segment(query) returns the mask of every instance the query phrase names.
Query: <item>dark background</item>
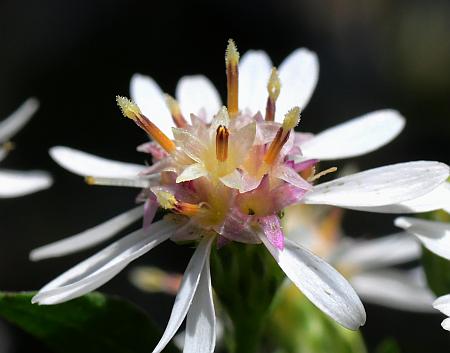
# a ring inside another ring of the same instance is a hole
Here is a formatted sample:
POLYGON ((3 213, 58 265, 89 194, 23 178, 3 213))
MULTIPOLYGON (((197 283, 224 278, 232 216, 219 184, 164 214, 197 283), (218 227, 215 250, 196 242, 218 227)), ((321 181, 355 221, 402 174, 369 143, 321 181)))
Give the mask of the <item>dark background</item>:
MULTIPOLYGON (((30 249, 83 230, 132 207, 136 190, 86 186, 82 179, 65 171, 50 160, 46 152, 50 146, 62 144, 114 159, 139 163, 144 161, 143 155, 136 152, 135 147, 146 139, 139 129, 121 116, 113 100, 116 94, 128 95, 129 78, 136 72, 152 75, 166 92, 173 93, 178 78, 186 74, 204 73, 215 83, 224 98, 225 81, 223 57, 227 39, 234 37, 242 54, 248 49, 265 49, 277 65, 295 48, 305 46, 318 53, 321 67, 318 87, 302 118, 300 129, 315 132, 372 110, 388 107, 399 109, 408 120, 403 134, 389 145, 356 161, 361 169, 410 160, 426 159, 447 162, 450 125, 450 73, 450 1, 368 1, 344 0, 304 1, 241 1, 121 1, 1 0, 0 6, 0 119, 5 117, 29 96, 38 97, 42 107, 28 126, 13 139, 18 148, 2 163, 2 167, 18 169, 46 169, 53 174, 56 183, 52 189, 23 198, 0 201, 0 288, 4 290, 35 290, 94 251, 33 264, 27 258, 30 249)), ((403 352, 448 352, 450 345, 449 334, 440 328, 441 316, 404 313, 368 305, 368 322, 362 330, 371 349, 386 337, 396 337, 403 352)), ((143 294, 130 285, 125 271, 101 290, 123 295, 145 307, 162 326, 166 322, 172 299, 164 296, 143 294)), ((377 236, 393 231, 392 216, 349 212, 344 227, 350 235, 377 236)), ((137 262, 156 264, 168 270, 183 270, 191 250, 165 243, 137 262)), ((10 352, 47 352, 43 346, 19 330, 5 324, 11 336, 10 352)))

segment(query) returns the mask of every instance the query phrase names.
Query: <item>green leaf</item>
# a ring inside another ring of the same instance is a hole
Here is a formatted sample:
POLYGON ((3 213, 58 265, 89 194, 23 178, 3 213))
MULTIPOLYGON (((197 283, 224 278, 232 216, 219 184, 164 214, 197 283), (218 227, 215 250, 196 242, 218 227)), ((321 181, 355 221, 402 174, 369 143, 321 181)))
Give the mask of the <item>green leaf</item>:
MULTIPOLYGON (((74 353, 138 353, 151 352, 158 342, 161 336, 146 314, 138 307, 124 300, 96 292, 62 304, 50 306, 41 306, 30 303, 34 293, 0 293, 0 316, 23 329, 43 342, 55 352, 74 353)), ((170 353, 180 352, 174 347, 169 345, 164 352, 170 353)))
POLYGON ((367 353, 366 348, 360 331, 351 331, 341 326, 323 313, 312 304, 293 284, 289 284, 278 293, 277 298, 266 335, 270 338, 272 346, 280 347, 279 353, 327 353, 331 352, 336 353, 367 353))
POLYGON ((381 342, 376 349, 375 353, 401 353, 400 347, 399 346, 395 339, 391 338, 388 338, 381 342))
POLYGON ((424 268, 427 280, 428 285, 433 292, 438 296, 444 295, 450 293, 450 261, 439 256, 433 253, 424 247, 422 247, 422 264, 424 268))

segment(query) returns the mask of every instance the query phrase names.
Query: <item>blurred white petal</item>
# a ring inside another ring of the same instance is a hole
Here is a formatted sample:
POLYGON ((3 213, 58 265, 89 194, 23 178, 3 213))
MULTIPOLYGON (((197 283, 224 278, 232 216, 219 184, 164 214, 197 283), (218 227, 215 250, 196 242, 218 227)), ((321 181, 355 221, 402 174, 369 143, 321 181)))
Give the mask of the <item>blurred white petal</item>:
POLYGON ((56 146, 49 149, 50 155, 59 165, 75 174, 82 176, 87 176, 111 178, 135 178, 145 169, 145 165, 140 165, 116 161, 110 160, 68 147, 62 146, 56 146))
POLYGON ((432 308, 432 304, 435 297, 429 289, 425 286, 417 284, 412 276, 406 271, 390 269, 362 272, 350 277, 350 282, 362 299, 368 302, 402 310, 421 312, 433 312, 432 308))
POLYGON ((364 308, 358 296, 344 277, 327 263, 307 250, 294 243, 286 238, 284 250, 280 251, 272 245, 264 235, 260 233, 260 239, 268 249, 286 275, 304 294, 315 305, 321 310, 343 326, 350 329, 355 330, 365 323, 366 317, 364 308))
POLYGON ((450 316, 450 294, 447 294, 436 299, 433 304, 433 307, 438 310, 444 314, 448 316, 450 316))
POLYGON ((48 173, 41 171, 22 171, 0 170, 0 198, 5 198, 18 197, 39 191, 48 188, 52 185, 52 178, 48 173))
POLYGON ((88 293, 98 288, 115 276, 132 261, 146 253, 170 237, 179 225, 169 221, 163 220, 153 224, 149 227, 145 229, 140 229, 130 234, 115 242, 96 254, 67 271, 43 287, 33 299, 32 302, 46 305, 61 303, 88 293))
POLYGON ((405 217, 400 217, 395 220, 395 225, 405 230, 409 233, 417 237, 426 248, 432 252, 440 256, 450 260, 450 223, 446 223, 434 221, 420 220, 420 219, 405 217))
POLYGON ((143 207, 142 205, 123 213, 107 221, 80 233, 41 247, 33 250, 30 254, 30 259, 33 261, 37 261, 50 258, 64 256, 70 254, 92 247, 112 237, 120 231, 143 216, 143 207))
POLYGON ((303 155, 309 158, 317 158, 323 160, 328 160, 354 157, 368 153, 381 147, 393 140, 402 130, 405 124, 405 119, 395 110, 386 109, 369 113, 328 129, 316 135, 302 144, 301 148, 303 155))
POLYGON ((313 189, 305 195, 304 202, 308 204, 325 204, 348 208, 390 205, 420 197, 433 190, 445 181, 449 174, 449 167, 443 163, 432 161, 417 161, 390 165, 372 169, 336 179, 332 181, 317 185, 313 189))
POLYGON ((333 261, 345 267, 360 269, 372 269, 400 264, 418 259, 421 254, 421 250, 417 241, 407 233, 400 233, 369 240, 353 240, 347 239, 348 243, 333 261))
POLYGON ((241 110, 247 108, 254 114, 259 111, 264 114, 268 95, 267 86, 271 71, 272 65, 270 58, 264 51, 249 50, 243 55, 239 63, 239 105, 241 110))
POLYGON ((0 122, 0 143, 6 142, 14 135, 29 121, 32 116, 37 110, 39 106, 39 102, 34 98, 29 98, 13 113, 8 117, 0 122))
POLYGON ((170 138, 173 138, 173 136, 171 128, 175 126, 172 119, 170 112, 167 106, 161 89, 155 81, 151 77, 139 74, 134 74, 131 79, 130 86, 130 95, 132 100, 137 104, 144 115, 150 120, 165 134, 170 138))
POLYGON ((182 113, 186 119, 192 114, 199 115, 204 108, 206 115, 205 117, 209 123, 222 105, 221 100, 216 88, 215 87, 208 78, 202 75, 197 75, 193 76, 184 76, 179 81, 176 88, 176 98, 180 105, 182 113))
POLYGON ((187 314, 196 293, 204 266, 209 256, 213 239, 212 237, 202 240, 198 245, 185 271, 182 282, 174 303, 169 321, 162 337, 158 344, 153 351, 153 353, 158 353, 162 351, 174 336, 184 320, 187 314))
POLYGON ((299 106, 301 110, 304 110, 310 99, 318 81, 319 69, 319 64, 317 56, 315 53, 305 48, 299 48, 290 54, 281 64, 279 68, 279 73, 281 84, 281 88, 280 95, 277 101, 276 117, 275 121, 282 122, 285 115, 292 107, 299 106))

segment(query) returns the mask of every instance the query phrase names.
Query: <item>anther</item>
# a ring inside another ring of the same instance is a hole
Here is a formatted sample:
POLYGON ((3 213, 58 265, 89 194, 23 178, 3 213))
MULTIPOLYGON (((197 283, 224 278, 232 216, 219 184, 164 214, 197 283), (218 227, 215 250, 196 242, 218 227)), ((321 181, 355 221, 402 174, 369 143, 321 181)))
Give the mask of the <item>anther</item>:
POLYGON ((163 148, 169 153, 173 152, 176 147, 173 141, 168 138, 159 128, 146 117, 142 113, 137 105, 126 97, 116 96, 116 100, 121 110, 123 115, 131 119, 141 128, 155 141, 163 148))
POLYGON ((201 210, 202 207, 201 204, 195 204, 184 202, 177 200, 175 196, 171 193, 167 191, 162 190, 154 191, 158 202, 162 208, 173 211, 173 212, 190 217, 197 215, 201 210))
POLYGON ((278 73, 275 67, 272 70, 267 86, 268 93, 268 97, 266 105, 266 110, 265 121, 274 121, 275 114, 276 110, 276 101, 280 93, 280 89, 281 85, 278 73))
POLYGON ((225 57, 226 68, 227 82, 227 104, 229 113, 232 118, 237 115, 239 110, 238 101, 238 81, 239 71, 238 73, 239 55, 236 45, 232 39, 229 39, 225 57))
POLYGON ((187 122, 182 114, 181 110, 177 101, 171 96, 167 94, 165 94, 165 98, 166 104, 170 111, 173 120, 176 126, 180 128, 184 128, 187 126, 187 122))
POLYGON ((224 126, 223 125, 219 125, 216 132, 216 157, 218 161, 223 162, 227 160, 228 154, 228 147, 229 133, 228 129, 224 126))

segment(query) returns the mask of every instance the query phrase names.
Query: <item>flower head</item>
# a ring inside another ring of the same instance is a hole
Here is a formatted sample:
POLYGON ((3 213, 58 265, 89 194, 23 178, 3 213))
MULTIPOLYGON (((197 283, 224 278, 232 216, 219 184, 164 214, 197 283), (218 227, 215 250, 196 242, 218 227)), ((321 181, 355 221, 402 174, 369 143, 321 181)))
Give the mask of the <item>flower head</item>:
POLYGON ((293 130, 317 80, 317 60, 314 54, 304 49, 294 52, 280 67, 278 75, 263 52, 250 52, 240 59, 234 42, 230 41, 226 52, 227 106, 223 107, 214 88, 206 78, 199 76, 180 79, 176 94, 179 104, 162 92, 153 80, 139 76, 133 77, 131 93, 135 103, 121 97, 117 99, 122 111, 150 136, 153 141, 139 148, 151 154, 155 162, 154 166, 146 167, 110 161, 62 147, 56 147, 51 150, 52 157, 68 169, 84 176, 92 176, 91 183, 144 188, 138 199, 145 202, 144 206, 127 212, 85 232, 34 251, 31 257, 37 259, 65 254, 100 243, 143 215, 144 226, 101 251, 48 284, 35 297, 33 301, 42 304, 55 304, 77 297, 97 288, 117 274, 129 263, 169 238, 178 241, 196 240, 198 244, 185 272, 166 330, 154 351, 160 353, 187 317, 186 347, 201 347, 201 352, 213 352, 215 337, 215 318, 210 277, 209 258, 212 245, 223 246, 232 241, 250 244, 263 244, 287 276, 320 309, 347 328, 356 329, 365 322, 365 311, 359 298, 347 281, 327 263, 303 247, 284 237, 280 222, 280 212, 287 206, 298 203, 325 204, 376 212, 390 212, 394 207, 417 208, 417 203, 410 201, 427 195, 445 181, 449 174, 448 166, 438 162, 412 162, 378 168, 316 185, 317 179, 325 173, 309 173, 317 163, 326 146, 331 149, 328 156, 348 157, 371 151, 389 141, 401 130, 403 119, 394 111, 381 111, 355 120, 342 127, 336 127, 314 137, 296 134, 293 130), (156 210, 160 207, 171 213, 158 222, 152 223, 156 210), (301 173, 308 175, 309 181, 302 178, 301 173))

